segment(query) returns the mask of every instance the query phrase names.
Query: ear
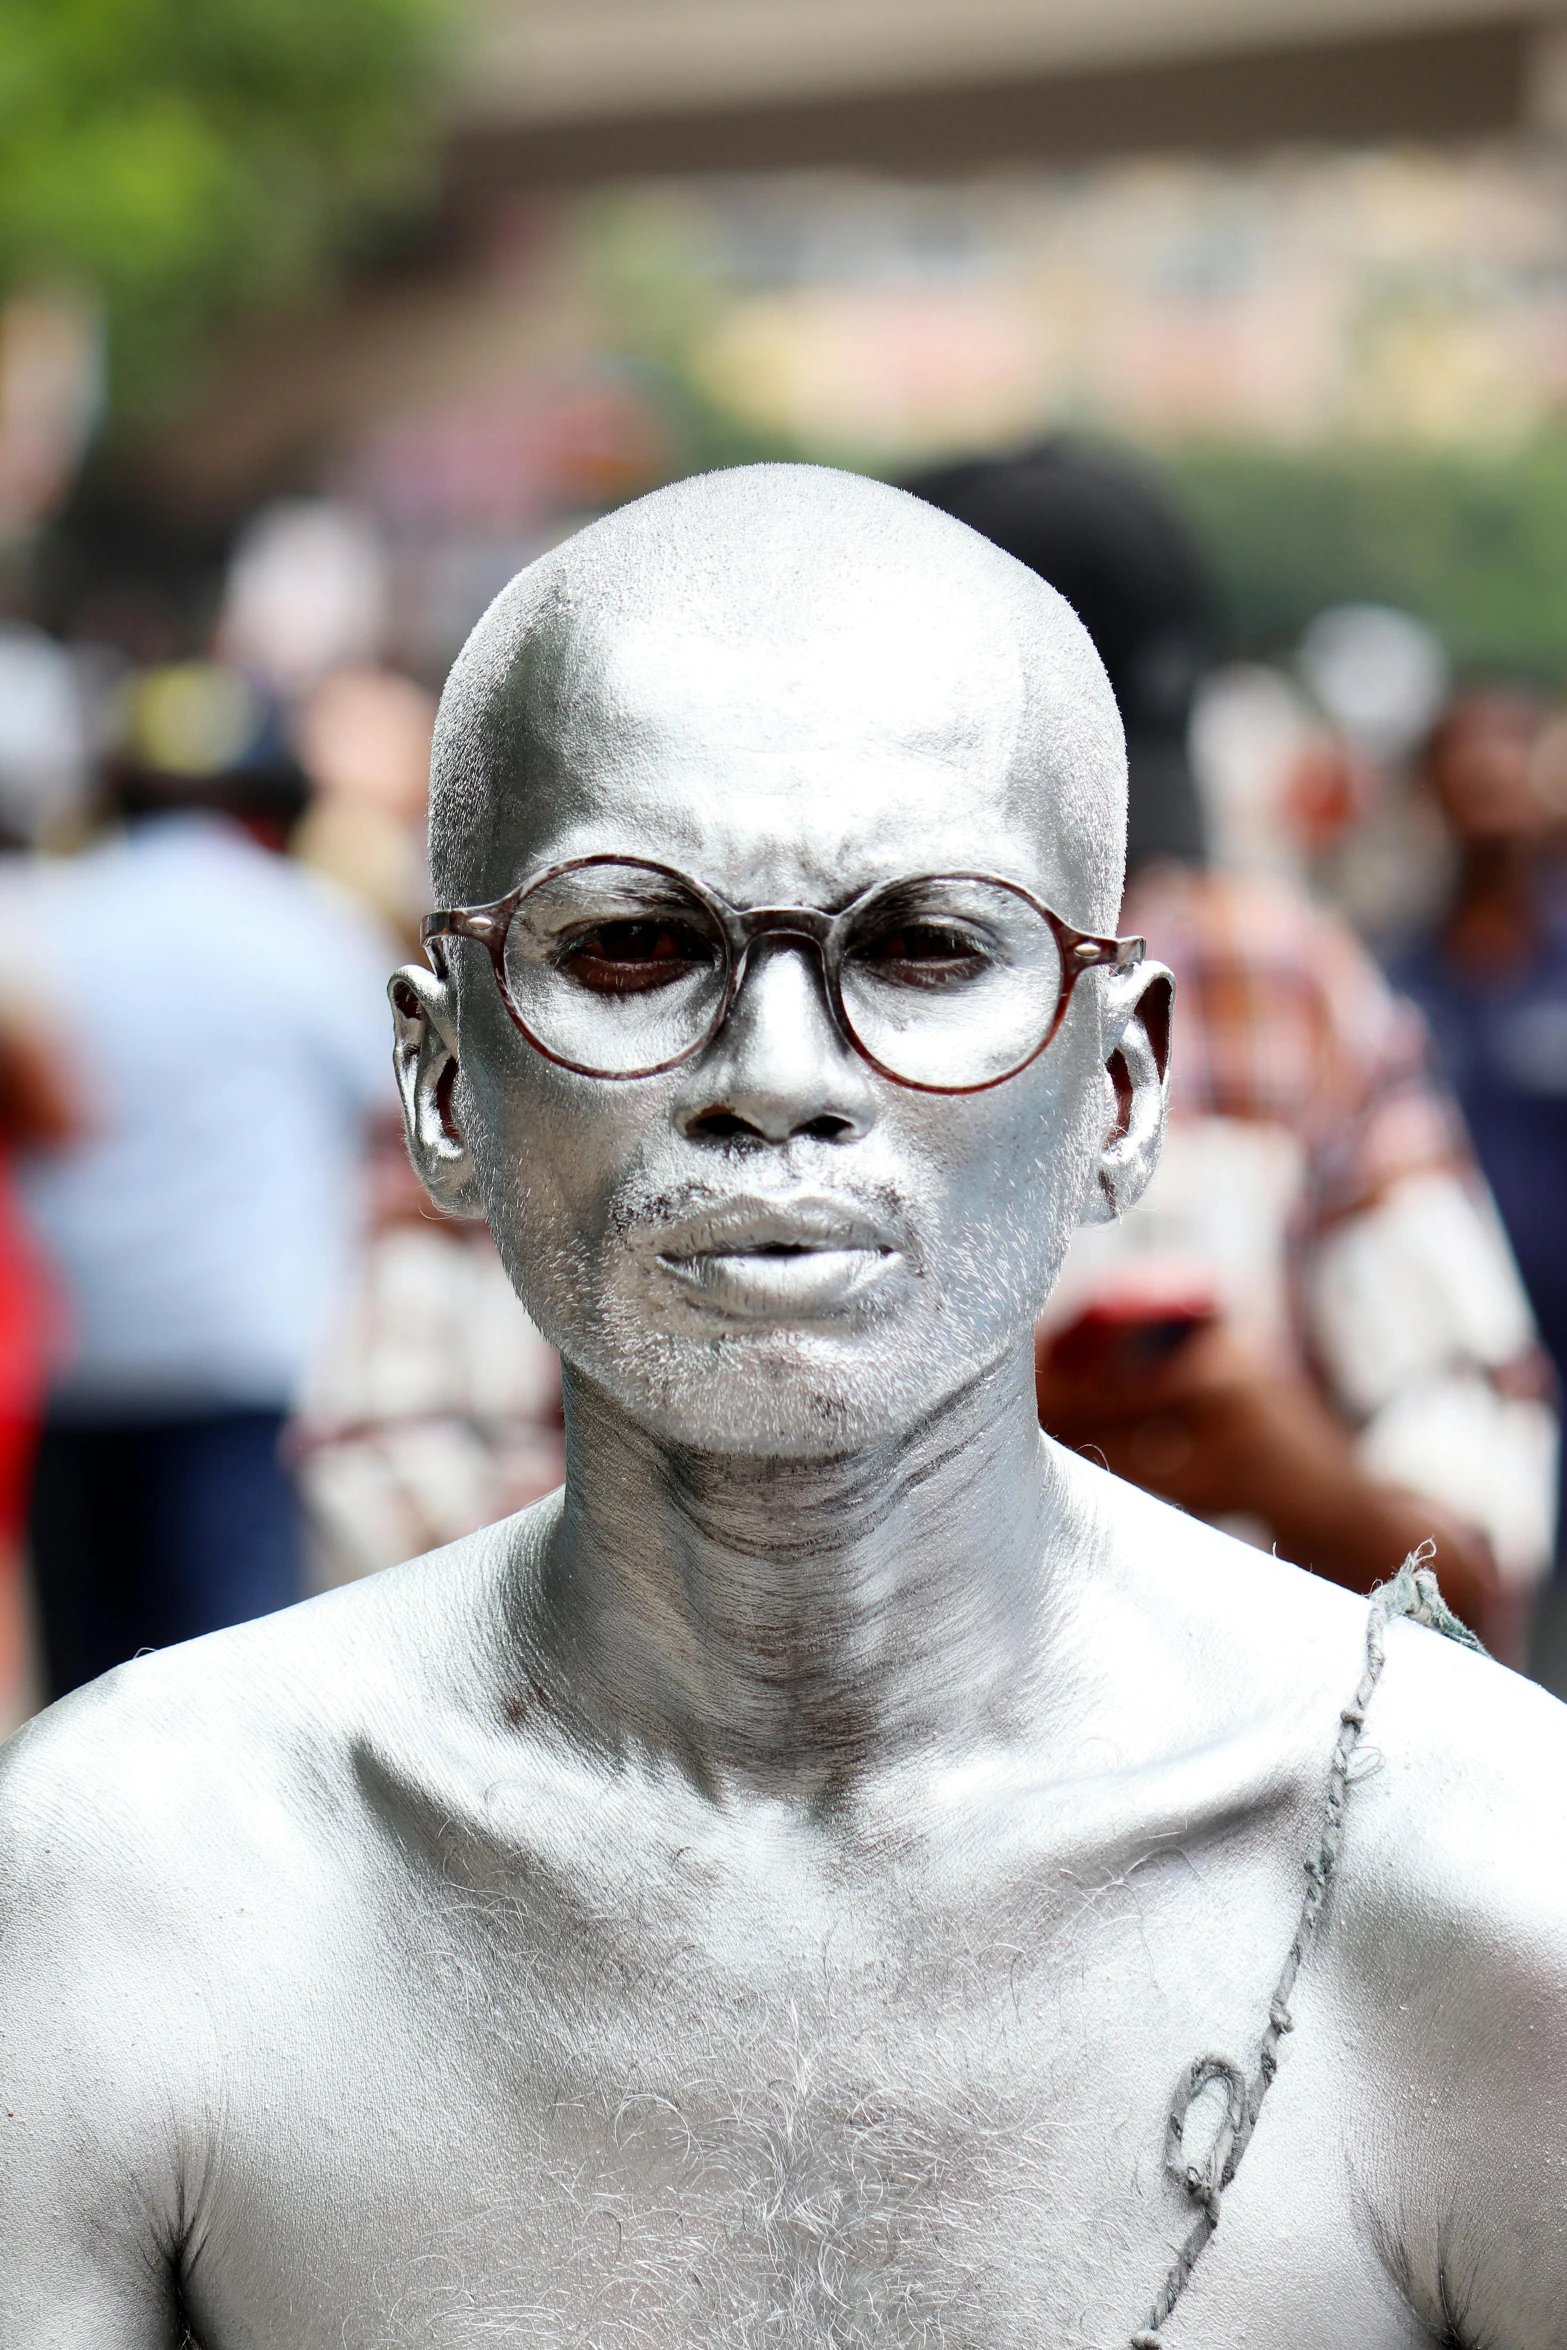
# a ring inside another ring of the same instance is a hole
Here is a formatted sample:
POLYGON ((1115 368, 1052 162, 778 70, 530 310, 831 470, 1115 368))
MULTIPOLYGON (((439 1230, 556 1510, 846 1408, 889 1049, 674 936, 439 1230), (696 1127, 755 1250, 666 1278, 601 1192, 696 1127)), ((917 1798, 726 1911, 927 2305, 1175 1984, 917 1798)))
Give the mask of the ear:
POLYGON ((394 1063, 403 1109, 408 1150, 414 1169, 435 1203, 451 1216, 477 1218, 484 1215, 471 1156, 456 1119, 454 1096, 458 1070, 455 1007, 449 981, 413 964, 395 971, 388 986, 394 1021, 394 1063))
POLYGON ((1084 1222, 1111 1223, 1137 1204, 1157 1165, 1166 1109, 1174 981, 1166 966, 1146 962, 1125 973, 1107 973, 1103 985, 1106 1099, 1111 1118, 1084 1204, 1084 1222))

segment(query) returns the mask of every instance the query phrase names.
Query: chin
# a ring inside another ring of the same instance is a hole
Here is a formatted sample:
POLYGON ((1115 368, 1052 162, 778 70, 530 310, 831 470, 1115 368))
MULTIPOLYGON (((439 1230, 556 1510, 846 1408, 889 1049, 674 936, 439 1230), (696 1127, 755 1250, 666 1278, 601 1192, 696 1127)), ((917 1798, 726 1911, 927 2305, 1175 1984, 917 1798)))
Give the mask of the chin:
POLYGON ((936 1411, 980 1369, 892 1328, 841 1339, 792 1330, 732 1333, 704 1340, 643 1328, 620 1329, 610 1347, 563 1350, 631 1419, 660 1441, 704 1453, 763 1459, 827 1460, 872 1450, 902 1438, 936 1411))

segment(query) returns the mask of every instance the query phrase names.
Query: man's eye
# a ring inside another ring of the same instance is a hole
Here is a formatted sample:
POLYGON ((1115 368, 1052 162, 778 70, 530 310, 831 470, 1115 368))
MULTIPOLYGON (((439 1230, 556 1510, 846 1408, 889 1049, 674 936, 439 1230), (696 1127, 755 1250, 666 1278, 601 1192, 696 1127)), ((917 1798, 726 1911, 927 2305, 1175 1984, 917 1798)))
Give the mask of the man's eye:
POLYGON ((629 920, 605 923, 576 938, 559 958, 559 967, 581 986, 602 993, 632 993, 664 986, 712 964, 712 947, 698 933, 669 922, 629 920))
POLYGON ((986 968, 987 957, 972 935, 954 928, 928 922, 899 924, 864 941, 855 949, 854 960, 878 977, 905 984, 938 985, 978 975, 986 968))

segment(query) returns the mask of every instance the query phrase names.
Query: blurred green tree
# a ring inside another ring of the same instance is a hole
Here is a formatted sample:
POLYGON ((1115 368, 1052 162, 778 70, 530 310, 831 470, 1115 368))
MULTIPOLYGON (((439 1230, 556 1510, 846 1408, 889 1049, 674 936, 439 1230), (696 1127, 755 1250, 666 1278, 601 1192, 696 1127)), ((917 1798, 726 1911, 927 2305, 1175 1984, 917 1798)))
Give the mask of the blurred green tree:
POLYGON ((299 297, 323 282, 369 229, 418 199, 426 183, 443 87, 445 0, 0 0, 0 298, 34 287, 61 287, 100 304, 107 331, 110 404, 123 415, 164 403, 188 373, 205 337, 244 308, 299 297))
POLYGON ((1236 650, 1267 653, 1287 647, 1313 615, 1331 603, 1364 599, 1400 605, 1433 625, 1461 670, 1528 674, 1551 684, 1567 681, 1567 433, 1560 428, 1493 452, 1343 445, 1293 451, 1234 444, 1165 452, 1166 474, 1199 531, 1215 568, 1236 650))

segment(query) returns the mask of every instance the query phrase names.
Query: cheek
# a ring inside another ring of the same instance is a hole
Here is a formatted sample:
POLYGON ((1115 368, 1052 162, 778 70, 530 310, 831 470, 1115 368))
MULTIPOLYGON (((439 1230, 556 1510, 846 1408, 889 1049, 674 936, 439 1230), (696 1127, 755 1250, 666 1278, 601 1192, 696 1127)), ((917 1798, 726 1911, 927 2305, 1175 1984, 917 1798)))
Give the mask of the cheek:
POLYGON ((459 1003, 459 1074, 455 1097, 458 1119, 478 1169, 488 1217, 502 1249, 519 1240, 518 1220, 530 1203, 570 1190, 572 1179, 585 1174, 593 1158, 592 1120, 565 1098, 560 1076, 516 1031, 494 989, 476 988, 459 1003))
POLYGON ((935 1238, 947 1254, 947 1286, 997 1287, 1039 1303, 1076 1228, 1102 1140, 1102 1076, 1090 1056, 1069 1050, 1057 1056, 1054 1049, 1039 1064, 994 1091, 939 1105, 939 1116, 925 1116, 917 1156, 923 1160, 941 1231, 935 1238))
POLYGON ((603 1230, 607 1202, 626 1158, 627 1146, 613 1093, 601 1088, 606 1098, 583 1103, 569 1098, 567 1085, 545 1066, 501 1068, 483 1062, 459 1081, 459 1112, 479 1170, 487 1211, 499 1242, 503 1223, 509 1236, 520 1242, 525 1224, 537 1239, 550 1227, 557 1238, 596 1239, 603 1230))
POLYGON ((613 1121, 564 1098, 564 1086, 519 1040, 520 1050, 535 1067, 485 1061, 458 1081, 458 1110, 471 1147, 486 1221, 513 1287, 539 1332, 562 1352, 575 1351, 585 1326, 594 1323, 606 1254, 605 1239, 621 1161, 613 1121))
POLYGON ((1021 1188, 1036 1192, 1042 1207, 1064 1183, 1069 1186, 1086 1145, 1099 1139, 1097 1130, 1103 1074, 1089 1048, 1091 1041, 1082 1030, 1071 1029, 1022 1073, 989 1091, 961 1098, 952 1105, 958 1114, 949 1121, 949 1152, 954 1169, 966 1169, 972 1182, 1010 1195, 1021 1188))
POLYGON ((643 1155, 661 1113, 646 1084, 624 1086, 573 1075, 553 1067, 517 1033, 499 1002, 480 1001, 463 1011, 460 1029, 460 1073, 456 1098, 458 1119, 472 1151, 491 1229, 514 1273, 527 1256, 593 1248, 604 1239, 614 1195, 643 1155))

